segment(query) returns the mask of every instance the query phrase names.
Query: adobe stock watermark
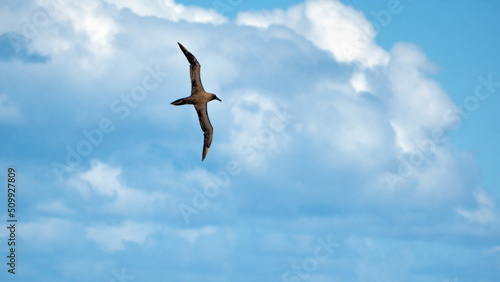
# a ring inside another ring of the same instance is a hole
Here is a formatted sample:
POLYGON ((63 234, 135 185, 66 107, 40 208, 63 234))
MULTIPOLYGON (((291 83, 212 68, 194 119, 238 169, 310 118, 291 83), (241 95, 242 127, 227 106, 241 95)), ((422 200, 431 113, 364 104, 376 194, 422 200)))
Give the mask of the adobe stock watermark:
POLYGON ((397 172, 388 172, 384 173, 384 177, 387 184, 393 189, 398 184, 404 182, 405 178, 408 178, 415 174, 417 168, 423 165, 432 154, 437 146, 446 142, 446 128, 455 129, 460 126, 464 119, 468 119, 472 113, 478 110, 481 104, 485 101, 495 92, 496 88, 500 88, 500 81, 494 81, 491 73, 487 77, 479 76, 477 84, 475 88, 474 94, 468 95, 457 108, 448 110, 443 113, 443 120, 446 124, 444 127, 436 128, 431 132, 431 137, 420 141, 416 145, 416 149, 407 154, 405 158, 399 164, 397 172))
POLYGON ((132 88, 129 93, 123 94, 111 102, 110 109, 113 116, 101 118, 97 125, 90 129, 84 129, 81 131, 82 137, 76 144, 65 146, 66 155, 64 162, 52 162, 52 168, 59 181, 63 181, 63 173, 70 173, 82 163, 84 159, 90 155, 94 149, 103 143, 105 136, 113 132, 116 128, 116 122, 124 120, 130 115, 131 111, 135 109, 148 97, 149 93, 158 88, 167 76, 168 78, 168 73, 160 70, 157 64, 154 70, 150 65, 145 67, 146 75, 142 78, 141 82, 132 88))
POLYGON ((189 223, 192 216, 197 215, 203 210, 208 207, 213 199, 220 195, 221 189, 229 185, 232 177, 236 176, 242 173, 244 165, 254 161, 259 152, 263 152, 270 143, 274 141, 277 135, 282 134, 286 127, 290 122, 291 116, 286 110, 286 108, 283 108, 273 116, 265 127, 261 128, 253 138, 248 139, 246 143, 242 144, 239 150, 239 152, 244 161, 232 159, 228 161, 224 169, 219 171, 211 176, 211 181, 207 182, 201 190, 197 188, 191 189, 194 195, 190 204, 182 202, 178 204, 178 209, 186 223, 189 223))
POLYGON ((121 272, 119 272, 115 270, 111 271, 113 278, 110 279, 109 282, 122 282, 133 281, 135 278, 135 276, 130 275, 126 273, 126 269, 122 267, 121 272))
POLYGON ((64 6, 57 0, 45 0, 41 2, 40 7, 34 11, 32 15, 28 17, 23 17, 19 32, 15 33, 9 33, 8 36, 10 42, 15 52, 18 53, 24 49, 24 47, 29 41, 34 39, 42 28, 48 27, 50 24, 54 22, 54 18, 57 13, 65 14, 64 10, 64 6))
POLYGON ((336 243, 332 242, 330 234, 324 239, 320 238, 316 238, 316 245, 311 256, 304 258, 299 264, 295 264, 288 270, 282 273, 281 280, 284 282, 298 282, 308 280, 311 276, 312 273, 316 272, 318 268, 320 263, 325 261, 329 259, 334 253, 334 249, 339 247, 341 245, 336 243))

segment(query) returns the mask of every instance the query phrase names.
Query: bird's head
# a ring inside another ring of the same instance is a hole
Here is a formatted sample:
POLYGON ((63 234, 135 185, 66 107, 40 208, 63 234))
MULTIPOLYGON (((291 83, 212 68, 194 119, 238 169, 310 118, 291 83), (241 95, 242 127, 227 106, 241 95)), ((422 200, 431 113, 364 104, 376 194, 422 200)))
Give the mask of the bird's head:
POLYGON ((217 100, 221 102, 222 102, 222 100, 218 98, 215 94, 211 93, 211 100, 217 100))

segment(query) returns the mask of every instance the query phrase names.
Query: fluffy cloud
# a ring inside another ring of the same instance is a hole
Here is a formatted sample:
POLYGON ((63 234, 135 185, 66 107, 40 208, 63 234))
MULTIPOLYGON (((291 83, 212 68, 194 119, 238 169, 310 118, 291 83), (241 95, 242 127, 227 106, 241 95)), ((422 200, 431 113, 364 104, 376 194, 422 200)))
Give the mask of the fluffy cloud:
POLYGON ((127 8, 131 10, 135 13, 141 16, 152 16, 165 19, 176 22, 183 20, 188 22, 201 23, 221 24, 227 22, 227 19, 220 15, 213 9, 204 9, 194 6, 187 6, 176 3, 172 0, 158 1, 153 0, 140 2, 129 0, 130 1, 106 0, 107 2, 116 5, 119 9, 127 8))
POLYGON ((320 48, 330 52, 339 62, 348 62, 346 63, 358 62, 364 66, 369 67, 377 65, 384 65, 388 58, 386 52, 375 44, 373 40, 375 36, 373 28, 363 15, 362 13, 337 1, 321 0, 306 1, 306 2, 291 7, 284 11, 280 10, 257 12, 243 12, 238 15, 237 24, 266 28, 272 25, 283 25, 302 35, 320 48))
POLYGON ((198 230, 196 229, 190 229, 182 230, 178 231, 178 235, 182 238, 184 238, 191 243, 195 243, 197 239, 201 236, 210 235, 215 233, 216 229, 213 227, 209 226, 205 226, 198 230))
POLYGON ((141 223, 127 221, 117 226, 111 226, 99 225, 86 228, 87 237, 103 245, 107 250, 111 251, 124 250, 124 242, 131 242, 143 245, 148 235, 159 228, 153 224, 141 223))
POLYGON ((391 100, 392 106, 391 112, 393 116, 391 123, 395 131, 398 145, 402 150, 406 152, 414 150, 415 146, 414 142, 430 136, 432 130, 440 128, 446 129, 450 126, 445 118, 445 113, 455 107, 452 103, 450 98, 440 87, 435 80, 429 77, 435 67, 429 63, 424 54, 415 46, 407 44, 397 44, 391 52, 391 59, 388 68, 389 87, 393 95, 391 100))
POLYGON ((476 224, 484 226, 498 226, 500 218, 500 213, 492 197, 488 195, 482 190, 478 190, 474 192, 474 197, 477 202, 477 209, 473 210, 469 210, 461 208, 456 211, 466 219, 476 224))
POLYGON ((121 170, 109 166, 100 162, 94 162, 90 170, 75 174, 77 175, 67 181, 70 186, 75 188, 80 194, 86 198, 94 198, 99 197, 105 199, 106 205, 101 209, 108 212, 133 215, 134 214, 147 214, 153 210, 157 210, 157 206, 165 205, 167 196, 165 193, 155 191, 148 193, 145 191, 128 187, 120 181, 119 177, 121 173, 121 170))

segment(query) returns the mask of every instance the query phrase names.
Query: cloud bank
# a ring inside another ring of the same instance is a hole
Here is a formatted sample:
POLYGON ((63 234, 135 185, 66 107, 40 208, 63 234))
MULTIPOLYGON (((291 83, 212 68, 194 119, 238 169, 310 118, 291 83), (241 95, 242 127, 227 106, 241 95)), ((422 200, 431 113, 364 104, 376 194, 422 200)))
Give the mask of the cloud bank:
MULTIPOLYGON (((5 108, 0 120, 15 129, 3 143, 5 150, 4 167, 13 163, 24 171, 24 186, 23 231, 20 235, 26 247, 20 263, 27 266, 17 277, 27 279, 88 281, 117 279, 115 275, 125 272, 139 280, 216 281, 439 281, 458 276, 464 281, 489 281, 498 274, 500 222, 497 200, 480 187, 478 166, 473 156, 456 150, 446 136, 460 118, 455 106, 435 78, 436 68, 417 45, 401 42, 386 51, 375 43, 376 32, 362 13, 336 0, 310 0, 283 10, 240 12, 233 23, 212 9, 181 5, 172 1, 89 1, 82 3, 55 1, 27 1, 6 7, 15 23, 3 25, 0 32, 9 38, 23 38, 20 54, 0 61, 2 75, 0 108, 5 108), (193 109, 170 107, 169 102, 189 94, 188 64, 175 43, 182 42, 201 62, 204 87, 222 98, 223 103, 209 103, 209 113, 215 129, 212 148, 205 163, 199 163, 203 138, 193 109), (22 58, 34 53, 47 59, 35 64, 22 58), (39 264, 34 258, 42 256, 52 258, 39 264)), ((14 51, 19 41, 10 40, 14 51)))

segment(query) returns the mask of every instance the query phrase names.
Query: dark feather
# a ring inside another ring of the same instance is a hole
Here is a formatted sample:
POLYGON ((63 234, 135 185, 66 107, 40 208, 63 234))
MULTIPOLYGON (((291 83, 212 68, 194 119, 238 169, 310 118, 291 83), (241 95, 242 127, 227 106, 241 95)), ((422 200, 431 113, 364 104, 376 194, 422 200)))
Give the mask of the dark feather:
POLYGON ((187 50, 184 46, 179 43, 178 44, 179 46, 182 51, 186 57, 190 64, 190 75, 192 87, 192 95, 197 93, 200 91, 204 91, 204 89, 201 82, 200 72, 201 66, 194 55, 187 50))

